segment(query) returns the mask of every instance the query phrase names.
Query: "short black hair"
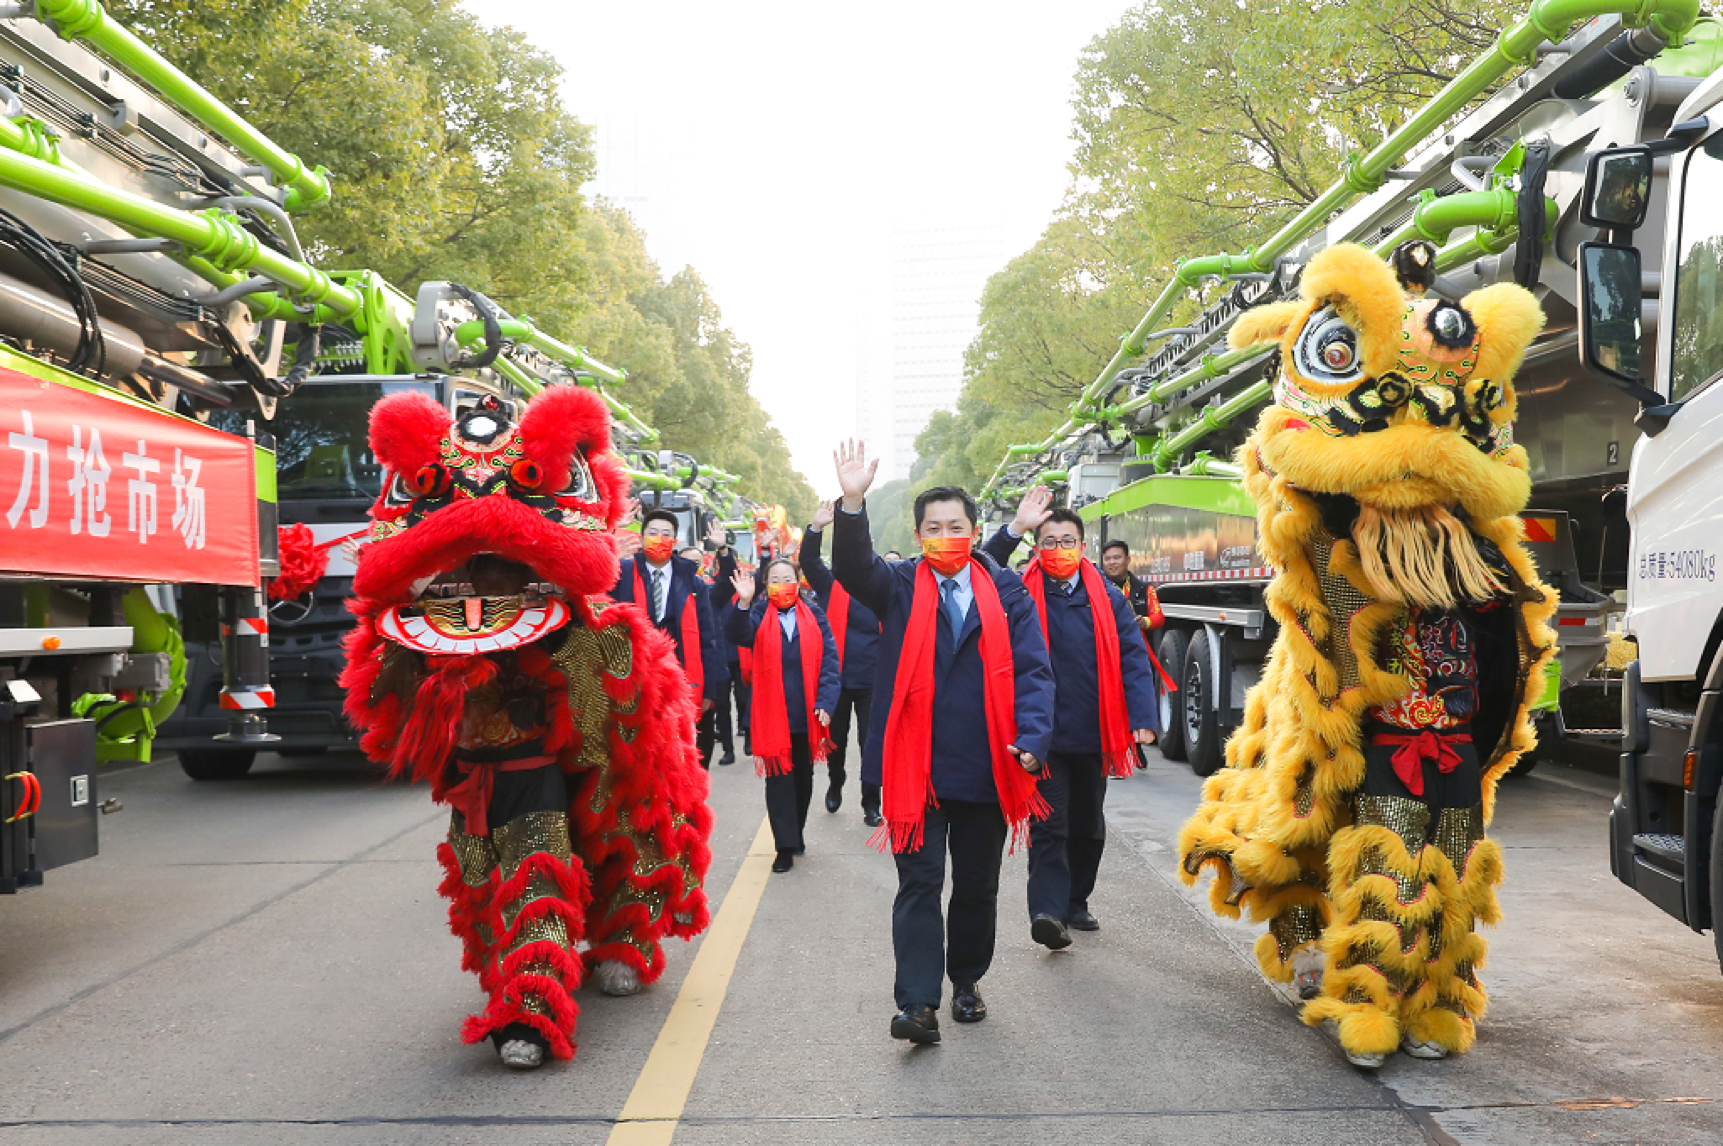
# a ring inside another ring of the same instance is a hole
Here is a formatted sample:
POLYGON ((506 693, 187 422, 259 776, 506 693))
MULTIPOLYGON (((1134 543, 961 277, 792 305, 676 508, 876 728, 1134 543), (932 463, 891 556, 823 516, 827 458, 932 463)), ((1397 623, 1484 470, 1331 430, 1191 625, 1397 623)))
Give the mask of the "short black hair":
POLYGON ((966 490, 956 486, 940 486, 927 489, 917 496, 913 506, 915 527, 918 531, 924 520, 925 508, 929 503, 952 500, 961 501, 966 516, 973 527, 978 521, 978 507, 976 501, 966 490))
POLYGON ((1086 538, 1086 533, 1082 519, 1075 511, 1065 507, 1060 507, 1052 510, 1035 532, 1038 538, 1042 528, 1049 524, 1056 522, 1062 522, 1071 524, 1075 526, 1080 538, 1086 538))
POLYGON ((661 509, 655 509, 646 513, 641 520, 641 528, 643 532, 646 526, 656 520, 661 520, 666 522, 672 527, 673 533, 680 534, 680 521, 672 511, 661 509))
POLYGON ((1120 539, 1111 539, 1104 544, 1101 551, 1103 556, 1109 551, 1115 548, 1123 549, 1128 557, 1130 550, 1128 543, 1120 539))
POLYGON ((902 560, 902 554, 895 550, 888 550, 882 555, 886 560, 890 560, 894 559, 898 560, 902 560))

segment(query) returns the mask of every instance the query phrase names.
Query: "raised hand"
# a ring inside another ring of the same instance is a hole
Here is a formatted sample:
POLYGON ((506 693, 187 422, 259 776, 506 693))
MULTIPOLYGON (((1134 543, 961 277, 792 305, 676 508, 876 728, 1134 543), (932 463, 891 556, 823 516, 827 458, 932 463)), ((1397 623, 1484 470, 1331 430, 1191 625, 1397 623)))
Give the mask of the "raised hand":
POLYGON ((717 549, 727 546, 729 539, 727 530, 722 522, 715 518, 710 523, 706 535, 706 541, 717 549))
POLYGON ((1012 531, 1020 535, 1030 535, 1049 518, 1052 510, 1052 491, 1044 486, 1036 486, 1026 493, 1020 503, 1012 523, 1012 531))
POLYGON ((613 535, 618 558, 622 560, 627 560, 636 554, 642 547, 642 540, 640 532, 619 528, 613 535))
POLYGON ((750 606, 756 590, 756 582, 754 574, 750 570, 740 569, 732 578, 732 584, 736 593, 736 603, 738 608, 745 609, 750 606))
POLYGON ((821 501, 818 505, 811 522, 811 527, 818 530, 822 530, 831 524, 835 519, 834 502, 821 501))
POLYGON ((843 494, 844 509, 852 513, 861 511, 865 506, 865 495, 873 480, 878 466, 878 459, 867 459, 865 451, 865 442, 852 439, 840 446, 834 453, 838 478, 843 494))
POLYGON ((617 523, 617 529, 634 523, 638 521, 640 516, 640 503, 638 499, 630 497, 623 502, 623 512, 617 523))

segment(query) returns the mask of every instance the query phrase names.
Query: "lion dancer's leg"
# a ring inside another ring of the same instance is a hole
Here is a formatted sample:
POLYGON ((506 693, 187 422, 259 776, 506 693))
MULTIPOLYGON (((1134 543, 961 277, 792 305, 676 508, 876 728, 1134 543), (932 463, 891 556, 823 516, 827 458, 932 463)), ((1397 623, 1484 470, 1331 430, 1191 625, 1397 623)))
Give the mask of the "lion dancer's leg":
MULTIPOLYGON (((1450 770, 1442 773, 1434 741, 1425 748, 1415 792, 1394 768, 1395 747, 1374 743, 1367 749, 1367 779, 1353 799, 1354 825, 1335 833, 1329 851, 1333 919, 1321 944, 1328 965, 1320 996, 1304 1008, 1305 1022, 1337 1021, 1341 1044, 1354 1064, 1374 1067, 1400 1047, 1419 1057, 1433 1058, 1468 1048, 1485 1001, 1473 971, 1484 955, 1484 941, 1472 932, 1475 919, 1495 920, 1494 888, 1501 871, 1499 850, 1482 836, 1478 757, 1468 741, 1450 739, 1450 770)), ((1464 727, 1441 730, 1449 738, 1466 736, 1464 727)))
POLYGON ((488 968, 480 975, 491 996, 484 1013, 469 1017, 462 1036, 470 1044, 491 1038, 509 1066, 538 1066, 545 1051, 562 1060, 571 1057, 575 1048, 572 1038, 578 1010, 571 994, 581 983, 582 967, 574 948, 580 939, 591 890, 584 868, 574 862, 562 770, 553 765, 523 771, 497 773, 488 816, 491 844, 498 861, 488 918, 494 936, 488 968))
POLYGON ((689 817, 679 814, 671 817, 672 846, 666 847, 657 830, 633 826, 628 809, 618 809, 616 827, 610 838, 612 849, 594 870, 594 892, 586 918, 590 945, 584 957, 605 994, 621 996, 633 994, 662 975, 665 962, 660 940, 668 934, 692 935, 705 925, 703 904, 699 909, 702 918, 695 920, 688 898, 698 893, 701 879, 693 872, 694 856, 681 838, 689 830, 689 817))
POLYGON ((448 910, 450 929, 463 943, 462 968, 478 975, 482 989, 490 993, 495 979, 492 949, 495 927, 491 917, 497 881, 497 859, 491 837, 471 834, 465 830, 465 818, 458 810, 452 813, 448 841, 438 846, 437 856, 444 870, 444 879, 438 890, 451 903, 448 910))

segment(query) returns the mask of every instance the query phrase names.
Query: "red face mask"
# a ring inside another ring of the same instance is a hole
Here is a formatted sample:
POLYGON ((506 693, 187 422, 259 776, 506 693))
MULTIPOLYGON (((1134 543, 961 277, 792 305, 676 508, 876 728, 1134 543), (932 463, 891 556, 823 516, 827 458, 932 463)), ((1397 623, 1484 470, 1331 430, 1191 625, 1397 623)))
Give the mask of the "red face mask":
POLYGON ((642 548, 649 561, 660 564, 670 559, 675 549, 676 540, 673 536, 663 535, 643 537, 642 548))
POLYGON ((957 537, 930 537, 921 539, 922 552, 929 565, 938 573, 951 577, 969 563, 971 555, 973 536, 957 537))
POLYGON ((779 583, 768 586, 767 591, 768 599, 771 604, 780 610, 788 610, 794 608, 798 595, 798 586, 794 583, 779 583))
POLYGON ((1065 549, 1061 548, 1052 550, 1042 549, 1037 552, 1040 565, 1046 574, 1057 580, 1064 581, 1077 571, 1082 560, 1081 550, 1075 549, 1065 549))

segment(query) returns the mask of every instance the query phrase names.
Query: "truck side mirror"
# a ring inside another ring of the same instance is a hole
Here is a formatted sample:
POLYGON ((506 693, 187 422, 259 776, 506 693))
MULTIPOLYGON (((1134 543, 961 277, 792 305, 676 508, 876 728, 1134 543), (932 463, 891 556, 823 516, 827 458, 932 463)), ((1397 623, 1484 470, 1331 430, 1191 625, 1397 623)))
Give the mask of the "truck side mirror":
POLYGON ((1649 205, 1653 174, 1653 155, 1647 147, 1631 147, 1599 151, 1589 157, 1580 214, 1580 222, 1587 226, 1611 229, 1633 230, 1643 225, 1649 205))
POLYGON ((1635 247, 1586 241, 1579 246, 1579 347, 1583 364, 1640 402, 1642 409, 1636 421, 1649 436, 1659 432, 1680 404, 1664 404, 1663 396, 1641 382, 1642 310, 1641 254, 1635 247))

